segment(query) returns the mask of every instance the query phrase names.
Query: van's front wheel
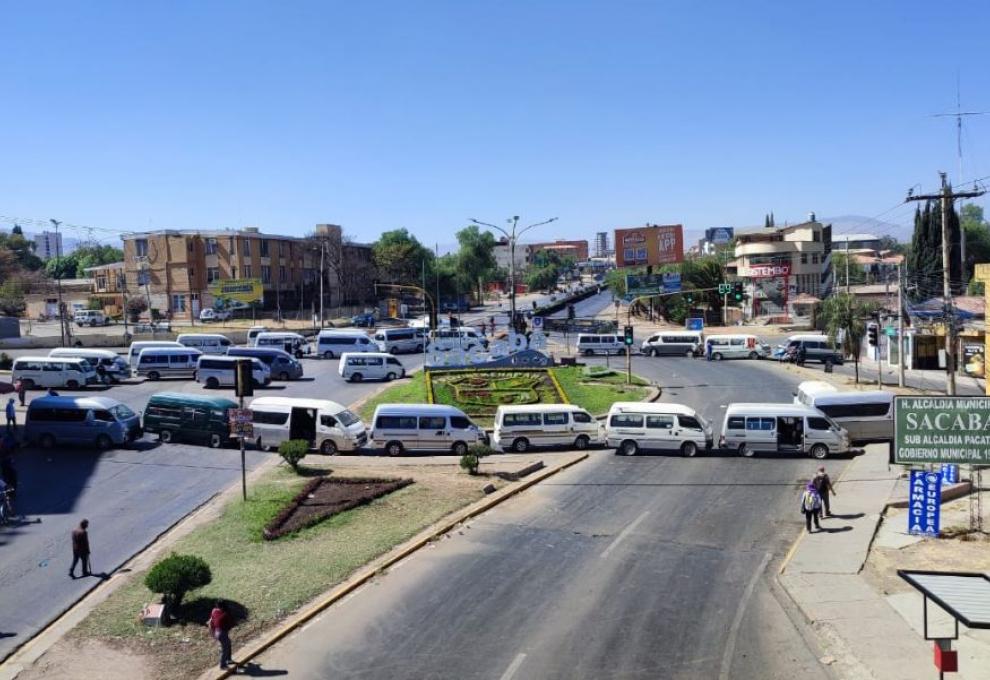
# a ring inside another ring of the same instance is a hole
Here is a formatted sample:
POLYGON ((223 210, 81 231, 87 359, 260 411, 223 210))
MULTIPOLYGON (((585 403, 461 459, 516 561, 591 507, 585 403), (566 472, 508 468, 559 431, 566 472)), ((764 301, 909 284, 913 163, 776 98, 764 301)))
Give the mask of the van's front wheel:
POLYGON ((574 443, 575 449, 580 450, 584 450, 588 448, 590 441, 588 437, 583 435, 577 437, 574 443))
POLYGON ((749 353, 749 359, 754 360, 755 360, 759 359, 759 355, 757 352, 753 351, 749 353))
POLYGON ((529 443, 528 439, 524 438, 519 438, 514 440, 512 444, 512 450, 518 453, 525 453, 529 448, 529 443))
POLYGON ((168 443, 172 442, 173 438, 173 434, 171 430, 162 430, 159 434, 159 440, 164 443, 168 443))
POLYGON ((323 356, 324 359, 330 360, 334 358, 334 356, 333 352, 328 350, 324 352, 322 356, 323 356))
POLYGON ((822 444, 815 444, 810 451, 810 455, 814 458, 820 460, 826 459, 828 456, 828 449, 826 445, 822 444))
POLYGON ((77 381, 73 380, 68 380, 66 384, 66 386, 70 389, 76 389, 79 387, 79 383, 77 381))
POLYGON ((394 372, 389 372, 386 377, 387 382, 388 381, 392 381, 396 380, 397 376, 394 372))
POLYGON ((218 379, 214 377, 209 377, 204 385, 209 389, 216 389, 220 387, 218 379))
POLYGON ((152 371, 148 373, 148 379, 152 381, 156 381, 160 379, 160 374, 156 371, 152 371))
POLYGON ((354 373, 351 377, 351 381, 354 382, 358 382, 358 383, 363 381, 363 375, 360 373, 354 373))
POLYGON ((687 441, 682 444, 681 448, 681 452, 683 456, 688 457, 693 457, 697 455, 698 449, 697 444, 692 441, 687 441))
POLYGON ((387 455, 394 457, 402 455, 404 449, 402 443, 395 441, 393 441, 386 444, 385 450, 387 455))
POLYGON ((214 433, 209 436, 209 447, 215 449, 221 448, 223 442, 223 438, 218 434, 214 433))
POLYGON ((320 450, 321 454, 326 455, 335 455, 338 450, 336 445, 333 441, 328 439, 323 441, 320 446, 320 450))
POLYGON ((723 359, 723 355, 717 352, 712 354, 712 359, 716 361, 720 361, 723 359))
POLYGON ((463 456, 467 453, 468 449, 467 444, 464 442, 458 441, 453 444, 452 449, 453 454, 459 456, 463 456))
POLYGON ((105 451, 109 449, 113 446, 113 441, 108 435, 102 434, 96 438, 95 443, 96 448, 101 451, 105 451))

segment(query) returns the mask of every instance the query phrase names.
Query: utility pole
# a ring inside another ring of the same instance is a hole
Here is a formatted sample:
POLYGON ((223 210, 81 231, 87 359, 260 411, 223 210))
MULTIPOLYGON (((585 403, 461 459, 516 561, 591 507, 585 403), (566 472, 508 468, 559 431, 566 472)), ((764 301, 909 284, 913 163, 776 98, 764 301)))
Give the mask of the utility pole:
POLYGON ((904 286, 902 264, 897 264, 898 286, 897 294, 898 306, 898 330, 897 335, 898 341, 898 347, 897 351, 898 359, 898 384, 901 388, 905 386, 905 366, 906 362, 905 351, 904 324, 904 315, 903 292, 904 286))
MULTIPOLYGON (((982 189, 966 192, 953 192, 947 180, 947 174, 940 171, 941 191, 937 194, 931 194, 915 196, 909 191, 906 201, 939 200, 941 207, 941 226, 943 281, 943 295, 946 347, 946 394, 951 396, 956 394, 956 386, 955 373, 956 369, 955 322, 951 285, 951 244, 949 232, 949 216, 952 209, 952 202, 958 198, 969 198, 981 196, 986 192, 982 189)), ((961 269, 965 269, 965 263, 961 263, 961 269)))
POLYGON ((847 296, 850 292, 850 282, 849 259, 849 241, 848 234, 846 238, 845 257, 845 268, 846 290, 847 296))
POLYGON ((60 220, 50 219, 55 231, 56 264, 57 297, 61 342, 61 346, 67 346, 67 340, 65 330, 65 311, 62 298, 61 277, 62 272, 61 251, 59 233, 60 220))
POLYGON ((320 284, 319 289, 320 301, 319 305, 320 325, 321 330, 324 326, 324 287, 325 265, 325 260, 326 242, 325 235, 322 235, 320 242, 320 284))

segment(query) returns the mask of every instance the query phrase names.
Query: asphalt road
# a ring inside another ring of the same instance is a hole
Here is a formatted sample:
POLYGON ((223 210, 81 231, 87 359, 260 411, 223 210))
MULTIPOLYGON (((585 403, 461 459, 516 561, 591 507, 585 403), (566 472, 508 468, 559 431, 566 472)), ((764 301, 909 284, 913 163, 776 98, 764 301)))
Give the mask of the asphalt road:
MULTIPOLYGON (((470 523, 468 527, 420 552, 331 609, 258 659, 263 674, 287 672, 292 678, 380 679, 492 679, 552 678, 777 679, 831 677, 805 636, 804 625, 774 589, 771 574, 803 525, 797 510, 799 489, 817 465, 808 458, 711 456, 688 459, 667 455, 626 458, 598 450, 591 459, 539 485, 470 523)), ((769 363, 745 361, 710 363, 699 359, 636 357, 634 370, 667 386, 662 399, 691 405, 720 425, 724 405, 731 401, 789 401, 795 380, 769 363)), ((845 462, 837 459, 826 464, 834 476, 845 462)))
MULTIPOLYGON (((161 444, 149 436, 135 447, 101 453, 85 450, 22 450, 15 459, 19 474, 17 510, 25 519, 0 528, 0 659, 4 658, 93 587, 98 577, 73 580, 67 576, 71 555, 70 532, 82 518, 89 518, 93 568, 98 575, 114 570, 154 538, 224 488, 240 479, 240 453, 234 449, 217 450, 184 444, 161 444)), ((338 360, 304 360, 304 379, 256 390, 256 396, 271 395, 317 397, 350 404, 378 387, 377 383, 345 383, 337 373, 338 360)), ((140 411, 152 394, 164 391, 206 393, 201 386, 190 381, 136 381, 102 390, 88 391, 117 399, 140 411)), ((249 469, 272 455, 248 450, 246 460, 249 469)), ((403 355, 400 359, 409 371, 422 365, 421 355, 403 355)), ((231 396, 233 390, 223 389, 207 393, 231 396)), ((32 390, 28 399, 44 394, 32 390)), ((74 392, 59 390, 63 396, 74 392)))

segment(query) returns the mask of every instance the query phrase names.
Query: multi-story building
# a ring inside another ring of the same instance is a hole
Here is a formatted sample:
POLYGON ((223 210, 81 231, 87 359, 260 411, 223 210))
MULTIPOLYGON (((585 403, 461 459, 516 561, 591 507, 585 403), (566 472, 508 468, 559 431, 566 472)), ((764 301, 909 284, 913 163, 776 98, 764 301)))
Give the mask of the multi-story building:
POLYGON ((802 293, 819 298, 827 297, 832 287, 831 253, 832 249, 832 228, 817 221, 812 213, 808 222, 788 226, 736 231, 735 260, 726 264, 727 273, 745 281, 748 297, 749 312, 752 316, 767 315, 787 315, 788 300, 802 293))
MULTIPOLYGON (((494 254, 497 266, 507 272, 510 270, 510 248, 509 239, 502 237, 496 244, 494 250, 494 254)), ((523 271, 527 268, 529 261, 529 246, 525 244, 517 243, 514 251, 515 267, 517 273, 523 271)))
POLYGON ((43 231, 34 235, 35 254, 43 260, 47 260, 56 257, 67 255, 63 249, 62 234, 52 231, 43 231))
POLYGON ((589 245, 587 240, 564 240, 558 239, 552 242, 547 242, 528 244, 530 261, 539 251, 554 251, 564 257, 572 257, 578 262, 582 262, 588 260, 589 256, 589 245))
POLYGON ((91 298, 99 299, 105 312, 112 315, 117 315, 124 311, 125 297, 127 291, 125 269, 125 263, 121 261, 87 268, 85 270, 87 277, 93 281, 91 298))
POLYGON ((608 232, 603 231, 596 233, 594 255, 595 258, 607 258, 610 253, 608 245, 608 232))

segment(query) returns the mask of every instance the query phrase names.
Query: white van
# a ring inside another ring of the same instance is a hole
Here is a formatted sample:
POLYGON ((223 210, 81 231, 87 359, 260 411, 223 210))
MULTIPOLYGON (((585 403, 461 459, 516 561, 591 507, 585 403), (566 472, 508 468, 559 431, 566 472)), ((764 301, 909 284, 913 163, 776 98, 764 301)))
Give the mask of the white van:
POLYGON ((422 352, 427 342, 427 329, 407 327, 408 328, 388 328, 378 330, 373 337, 379 348, 383 352, 394 354, 402 352, 422 352))
POLYGON ((525 452, 532 448, 563 446, 584 450, 591 444, 600 445, 603 441, 604 427, 585 410, 576 406, 564 404, 535 404, 515 406, 499 406, 496 413, 492 440, 494 449, 501 451, 525 452))
POLYGON ((642 354, 656 357, 662 355, 696 356, 701 353, 703 335, 701 331, 673 330, 655 333, 649 336, 641 345, 642 354))
POLYGON ((21 380, 26 389, 63 387, 71 389, 78 389, 98 382, 98 376, 94 368, 87 360, 79 358, 61 358, 37 356, 24 356, 14 360, 11 373, 11 383, 21 380))
POLYGON ((609 354, 616 353, 616 354, 624 352, 625 348, 623 337, 619 335, 611 334, 586 334, 580 333, 577 339, 577 351, 587 356, 599 353, 609 354))
POLYGON ((734 334, 732 335, 710 335, 705 339, 706 353, 710 350, 712 360, 719 361, 723 359, 745 358, 752 359, 763 359, 769 357, 771 353, 770 345, 762 342, 757 336, 749 334, 734 334))
POLYGON ((884 442, 892 440, 894 435, 893 393, 881 390, 840 392, 832 385, 818 381, 807 381, 800 383, 793 403, 815 408, 825 414, 848 432, 852 444, 857 445, 874 442, 884 442))
POLYGON ((177 336, 177 342, 186 347, 196 349, 204 354, 225 355, 232 344, 230 340, 223 335, 217 334, 199 334, 188 333, 177 336))
POLYGON ((373 418, 371 440, 374 447, 384 449, 387 455, 394 456, 400 455, 406 450, 431 450, 448 452, 462 456, 470 446, 488 441, 485 432, 471 421, 469 417, 460 410, 451 406, 430 404, 382 404, 376 407, 373 418))
POLYGON ((606 445, 624 455, 634 455, 641 449, 647 450, 678 451, 685 456, 695 456, 699 450, 711 450, 714 436, 711 425, 693 409, 685 405, 668 403, 617 402, 612 405, 607 417, 605 431, 606 445))
POLYGON ((88 326, 92 327, 109 325, 110 321, 105 315, 102 310, 79 310, 73 313, 73 320, 79 327, 88 326))
POLYGON ((69 347, 53 348, 49 353, 49 357, 64 358, 79 358, 84 359, 90 363, 99 375, 98 367, 102 366, 106 376, 112 382, 119 382, 129 377, 131 373, 130 368, 125 359, 115 352, 107 350, 69 347))
POLYGON ((468 350, 475 346, 488 347, 488 341, 473 327, 460 326, 455 328, 445 327, 431 332, 429 339, 429 349, 436 348, 441 351, 447 351, 457 348, 468 350))
POLYGON ((276 449, 281 442, 292 439, 301 439, 309 442, 311 448, 329 456, 339 451, 354 451, 365 445, 368 439, 366 427, 356 415, 338 403, 329 400, 279 397, 258 397, 249 404, 253 415, 253 428, 256 446, 262 450, 276 449))
POLYGON ((182 378, 187 379, 195 377, 198 361, 201 355, 201 351, 188 347, 182 346, 178 347, 153 347, 142 350, 137 360, 137 364, 133 371, 134 377, 145 377, 150 380, 155 381, 164 378, 182 378))
POLYGON ((248 360, 252 362, 252 378, 255 386, 264 386, 269 384, 271 380, 270 368, 257 358, 217 356, 204 356, 199 357, 196 367, 195 381, 210 389, 214 389, 223 386, 233 387, 236 381, 235 374, 236 362, 248 360))
POLYGON ((371 352, 365 353, 354 353, 346 352, 341 355, 338 370, 339 374, 346 380, 353 382, 360 382, 364 380, 384 380, 391 381, 405 376, 405 370, 401 363, 392 354, 371 352))
POLYGON ((247 346, 251 347, 255 346, 254 341, 258 334, 271 331, 265 326, 257 325, 249 328, 247 332, 246 341, 247 346))
POLYGON ((729 405, 726 410, 720 443, 722 447, 735 450, 741 455, 749 457, 758 452, 775 452, 808 454, 817 459, 824 459, 831 453, 841 453, 849 450, 850 444, 848 433, 832 420, 817 410, 803 405, 771 403, 735 403, 729 405))
POLYGON ((136 369, 140 353, 145 349, 150 348, 162 348, 166 347, 175 348, 184 348, 185 346, 175 341, 135 341, 130 344, 127 355, 127 361, 132 370, 136 369))
POLYGON ((329 329, 320 331, 317 337, 317 354, 326 359, 332 359, 340 356, 346 352, 354 353, 363 352, 379 352, 379 346, 371 340, 363 330, 337 330, 329 329))
POLYGON ((308 343, 305 337, 297 333, 289 332, 272 332, 264 331, 256 334, 251 342, 253 347, 266 348, 274 348, 281 349, 298 358, 309 352, 308 343))

